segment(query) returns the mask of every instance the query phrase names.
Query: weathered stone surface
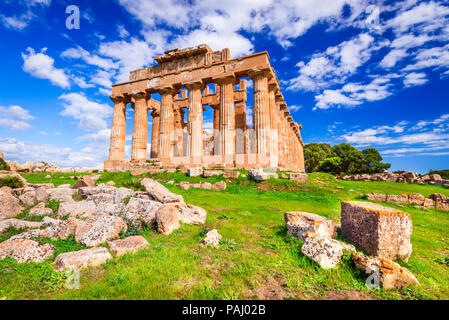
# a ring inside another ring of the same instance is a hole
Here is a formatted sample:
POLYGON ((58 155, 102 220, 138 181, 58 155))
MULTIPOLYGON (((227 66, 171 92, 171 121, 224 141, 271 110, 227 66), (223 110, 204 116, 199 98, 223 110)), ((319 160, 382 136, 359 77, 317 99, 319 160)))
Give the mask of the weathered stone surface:
POLYGON ((180 185, 181 190, 186 190, 190 189, 191 185, 189 182, 188 182, 182 181, 184 182, 180 182, 179 187, 180 185))
POLYGON ((69 218, 63 221, 59 220, 58 222, 54 221, 49 226, 44 229, 35 229, 19 234, 15 236, 11 237, 11 239, 29 239, 37 237, 42 237, 49 238, 53 240, 61 239, 66 240, 70 236, 75 234, 75 230, 77 226, 81 221, 74 218, 69 218))
POLYGON ((92 246, 96 246, 109 240, 118 239, 121 231, 126 231, 127 227, 124 221, 120 217, 104 215, 96 215, 78 223, 75 232, 75 240, 79 242, 88 247, 92 246))
POLYGON ((18 239, 14 240, 10 239, 0 243, 0 260, 9 257, 15 259, 20 263, 31 262, 42 262, 47 259, 53 256, 54 252, 54 246, 51 244, 47 244, 41 245, 37 242, 32 240, 26 240, 18 239))
POLYGON ((196 224, 205 224, 206 220, 207 213, 203 208, 191 205, 184 205, 179 208, 178 215, 179 220, 184 223, 191 224, 191 223, 196 224))
POLYGON ((26 206, 30 206, 34 205, 37 201, 36 197, 36 193, 34 189, 32 188, 25 188, 24 192, 19 198, 20 201, 26 206))
POLYGON ((2 187, 0 190, 0 220, 11 218, 15 217, 21 213, 24 208, 22 206, 19 200, 14 196, 11 188, 7 187, 2 187))
MULTIPOLYGON (((354 252, 351 257, 353 262, 356 267, 368 276, 371 276, 375 282, 376 281, 379 286, 385 289, 391 289, 399 287, 403 287, 420 286, 419 282, 409 270, 390 260, 376 257, 367 257, 359 252, 354 252)), ((372 283, 370 284, 374 285, 377 283, 372 283)))
POLYGON ((387 202, 395 203, 400 204, 407 204, 408 202, 408 196, 404 194, 400 195, 387 195, 387 202))
POLYGON ((207 178, 215 176, 223 175, 223 171, 219 170, 204 170, 203 173, 203 177, 206 178, 207 178))
POLYGON ((72 197, 76 190, 69 188, 56 188, 52 189, 47 189, 46 191, 49 196, 49 199, 52 200, 60 201, 61 203, 66 202, 74 202, 73 198, 72 197))
POLYGON ((222 181, 221 181, 214 183, 212 187, 212 190, 217 191, 222 191, 226 190, 227 186, 226 182, 222 181))
POLYGON ((182 197, 181 195, 177 195, 171 192, 165 187, 156 181, 151 179, 146 178, 141 181, 142 185, 149 194, 156 200, 162 203, 184 202, 182 197))
POLYGON ((35 193, 36 201, 39 202, 48 202, 49 200, 49 195, 47 192, 48 189, 54 189, 54 184, 50 183, 52 184, 47 184, 39 185, 39 186, 35 188, 35 193))
POLYGON ((191 177, 195 177, 199 176, 203 174, 203 168, 191 168, 187 169, 187 175, 191 177))
MULTIPOLYGON (((69 184, 62 184, 57 187, 58 188, 71 188, 71 185, 69 184)), ((65 177, 60 177, 63 178, 65 177)))
POLYGON ((392 259, 400 258, 407 262, 412 252, 412 246, 410 240, 412 229, 412 220, 408 213, 395 209, 372 203, 366 202, 349 201, 341 203, 341 232, 343 237, 353 244, 364 250, 369 254, 383 258, 392 259))
POLYGON ((83 201, 63 203, 60 204, 58 212, 58 216, 62 217, 63 216, 75 217, 80 218, 87 218, 97 213, 97 208, 94 202, 87 200, 83 200, 83 201))
POLYGON ((95 187, 95 182, 92 178, 91 176, 82 176, 78 178, 78 180, 73 187, 73 189, 78 189, 84 187, 95 187))
POLYGON ((50 215, 54 214, 52 210, 53 209, 47 208, 45 207, 45 203, 41 202, 40 203, 31 209, 30 208, 29 215, 34 216, 43 216, 50 215))
POLYGON ((106 184, 106 186, 115 186, 116 185, 114 181, 108 181, 106 184))
POLYGON ((120 256, 124 255, 129 252, 134 253, 142 249, 149 248, 149 245, 146 239, 141 236, 132 236, 122 239, 115 240, 111 241, 108 241, 108 246, 114 256, 120 256))
POLYGON ((180 226, 178 214, 179 206, 172 204, 165 204, 159 208, 156 213, 156 220, 158 232, 162 233, 163 235, 167 235, 171 234, 174 230, 178 229, 180 226))
POLYGON ((78 192, 85 198, 87 198, 90 196, 91 196, 102 193, 111 194, 111 195, 115 192, 116 188, 112 186, 108 186, 104 185, 103 186, 89 187, 85 187, 79 188, 78 192))
POLYGON ((98 247, 96 248, 88 249, 72 252, 63 253, 57 256, 54 263, 55 269, 59 271, 62 271, 69 268, 76 269, 80 269, 91 266, 98 266, 113 258, 107 249, 103 247, 98 247))
POLYGON ((435 181, 433 182, 437 181, 442 180, 442 179, 441 175, 435 174, 430 175, 430 181, 435 181))
POLYGON ((223 177, 227 179, 237 179, 239 177, 240 173, 239 171, 229 171, 225 170, 223 173, 223 177))
POLYGON ((424 207, 433 208, 435 208, 435 204, 434 200, 427 198, 425 198, 423 204, 424 207))
POLYGON ((125 215, 125 219, 137 225, 143 223, 149 226, 156 223, 156 213, 158 209, 163 205, 156 201, 144 199, 136 198, 131 198, 127 205, 125 210, 126 214, 125 215))
POLYGON ((434 201, 435 205, 435 208, 438 210, 443 210, 448 211, 449 209, 449 197, 447 197, 443 195, 438 193, 434 193, 429 196, 430 199, 434 201))
POLYGON ((205 239, 203 240, 206 245, 209 245, 215 248, 218 248, 219 246, 219 242, 222 237, 215 228, 207 233, 205 239))
POLYGON ((315 233, 320 236, 325 237, 334 238, 336 235, 336 227, 334 223, 330 220, 326 218, 312 213, 302 212, 284 212, 284 218, 287 225, 288 234, 292 236, 296 237, 301 240, 304 240, 304 236, 308 233, 315 233))
POLYGON ((113 204, 114 202, 114 192, 113 194, 103 193, 99 193, 97 194, 91 195, 87 197, 87 200, 92 202, 97 206, 101 204, 105 204, 105 203, 109 204, 113 204))
POLYGON ((131 172, 131 176, 138 176, 143 174, 149 171, 146 169, 132 169, 131 172))
POLYGON ((355 247, 336 240, 330 238, 325 236, 321 236, 314 233, 309 232, 304 235, 305 241, 301 248, 301 252, 311 259, 317 263, 323 268, 328 269, 336 267, 341 260, 343 256, 343 250, 355 251, 355 247))
POLYGON ((113 194, 113 199, 114 203, 119 204, 124 202, 124 200, 135 195, 135 193, 133 190, 125 188, 117 188, 113 194))
POLYGON ((0 233, 9 228, 12 227, 19 230, 19 229, 34 228, 39 228, 42 226, 42 222, 34 222, 16 219, 12 218, 13 219, 0 220, 0 233))
POLYGON ((372 201, 386 202, 387 200, 387 196, 386 194, 370 193, 368 194, 367 195, 368 199, 372 201))
POLYGON ((413 204, 423 205, 424 204, 425 198, 423 195, 419 194, 409 194, 408 197, 408 203, 413 204))
POLYGON ((201 184, 201 189, 206 190, 212 190, 212 184, 208 182, 204 182, 202 183, 201 184))
POLYGON ((264 172, 262 168, 254 168, 249 170, 249 178, 257 182, 259 182, 267 180, 270 178, 278 178, 278 174, 277 173, 269 172, 264 172))
POLYGON ((307 183, 308 179, 308 175, 304 173, 288 173, 289 177, 289 180, 296 181, 303 183, 307 183))

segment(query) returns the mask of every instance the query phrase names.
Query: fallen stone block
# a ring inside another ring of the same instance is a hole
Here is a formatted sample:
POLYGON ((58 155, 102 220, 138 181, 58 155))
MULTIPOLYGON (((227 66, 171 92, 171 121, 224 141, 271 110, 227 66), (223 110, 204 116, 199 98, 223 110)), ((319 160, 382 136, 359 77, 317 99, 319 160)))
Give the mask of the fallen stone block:
POLYGON ((60 204, 58 212, 58 216, 61 217, 65 216, 81 218, 87 218, 97 213, 97 206, 93 201, 83 200, 83 201, 63 203, 60 204))
POLYGON ((223 177, 227 179, 237 179, 239 177, 240 173, 239 171, 226 171, 226 169, 223 173, 223 177))
POLYGON ((46 191, 49 196, 49 199, 52 200, 60 201, 61 203, 66 202, 74 202, 73 198, 72 197, 76 190, 69 188, 56 188, 52 189, 47 189, 46 191))
POLYGON ((30 208, 29 215, 34 216, 45 216, 54 214, 52 209, 48 208, 45 207, 45 203, 41 202, 40 203, 31 209, 30 208))
POLYGON ((226 182, 222 181, 221 181, 214 183, 212 187, 212 190, 217 191, 222 191, 226 190, 227 186, 226 182))
POLYGON ((387 200, 387 195, 385 194, 373 193, 369 193, 368 195, 367 193, 367 198, 372 201, 386 202, 387 200))
POLYGON ((168 235, 172 233, 172 232, 180 227, 179 219, 178 214, 179 207, 174 204, 165 204, 159 208, 156 213, 157 230, 164 235, 168 235))
POLYGON ((307 183, 308 179, 308 175, 304 173, 288 173, 289 177, 289 180, 296 181, 303 183, 307 183))
POLYGON ((14 196, 11 188, 7 187, 2 187, 0 190, 0 220, 17 217, 24 209, 19 200, 14 196))
POLYGON ((405 212, 373 203, 353 201, 341 202, 341 232, 343 237, 353 244, 364 250, 369 254, 383 258, 392 259, 400 258, 407 262, 412 252, 412 246, 410 240, 412 232, 412 221, 410 215, 405 212))
POLYGON ((378 286, 388 290, 391 289, 401 287, 407 287, 420 286, 419 282, 413 274, 409 270, 390 260, 376 257, 368 257, 360 253, 354 252, 351 257, 355 266, 369 277, 370 277, 372 282, 369 284, 374 287, 378 286))
POLYGON ((212 190, 212 184, 208 182, 204 182, 202 183, 201 184, 201 189, 206 190, 212 190))
POLYGON ((188 224, 192 224, 192 223, 197 225, 201 224, 205 224, 206 220, 207 213, 203 208, 191 205, 184 205, 179 208, 178 213, 178 217, 181 222, 188 224))
POLYGON ((75 240, 79 242, 88 247, 96 246, 110 240, 118 239, 120 235, 120 232, 127 230, 127 226, 125 222, 120 217, 104 215, 97 215, 91 217, 84 221, 80 221, 76 227, 75 234, 75 240))
POLYGON ((94 178, 93 180, 91 176, 81 176, 75 184, 74 183, 73 189, 78 189, 84 187, 95 187, 96 184, 95 183, 94 178))
POLYGON ((203 168, 191 168, 187 169, 187 175, 190 177, 195 177, 199 176, 203 174, 203 168))
POLYGON ((53 256, 54 252, 54 246, 51 244, 47 244, 41 245, 37 242, 32 240, 20 239, 14 240, 10 239, 0 243, 0 260, 8 257, 16 260, 20 263, 31 262, 42 262, 47 259, 53 256))
POLYGON ((423 195, 419 194, 410 194, 408 197, 408 203, 412 204, 423 205, 425 200, 425 197, 423 195))
POLYGON ((285 212, 284 217, 287 227, 287 231, 289 235, 293 236, 301 240, 305 240, 304 236, 308 233, 314 233, 320 236, 325 237, 334 238, 336 235, 336 227, 334 223, 330 220, 326 218, 312 213, 302 212, 285 212))
POLYGON ((156 200, 162 203, 184 202, 183 197, 180 195, 175 194, 170 191, 165 187, 156 181, 148 178, 144 178, 141 183, 142 185, 149 194, 156 200))
POLYGON ((149 245, 146 239, 141 236, 132 236, 122 239, 108 241, 108 246, 114 256, 118 257, 124 255, 129 252, 134 253, 142 249, 149 248, 149 245))
POLYGON ((17 230, 31 228, 39 228, 42 226, 42 222, 34 222, 22 220, 11 218, 12 219, 0 220, 0 233, 9 228, 14 228, 17 230))
POLYGON ((156 213, 158 209, 163 205, 156 201, 137 198, 131 198, 126 206, 125 212, 125 219, 135 225, 141 226, 143 222, 146 226, 150 226, 156 223, 156 213))
POLYGON ((387 202, 389 202, 399 204, 407 204, 408 202, 408 196, 404 194, 400 195, 388 195, 387 198, 387 202))
POLYGON ((429 196, 430 199, 434 201, 435 205, 435 207, 437 210, 441 210, 448 211, 449 209, 449 197, 447 197, 443 195, 438 193, 434 193, 429 196))
POLYGON ((57 256, 53 265, 54 265, 56 270, 61 271, 68 269, 80 269, 91 266, 98 266, 113 258, 107 249, 103 247, 98 247, 96 248, 88 249, 72 252, 63 253, 57 256))
POLYGON ((203 173, 203 177, 206 178, 212 177, 215 176, 223 175, 224 172, 220 170, 204 170, 203 173))
POLYGON ((190 189, 191 186, 189 182, 183 182, 185 181, 181 182, 180 181, 179 187, 180 185, 181 190, 186 190, 190 189))

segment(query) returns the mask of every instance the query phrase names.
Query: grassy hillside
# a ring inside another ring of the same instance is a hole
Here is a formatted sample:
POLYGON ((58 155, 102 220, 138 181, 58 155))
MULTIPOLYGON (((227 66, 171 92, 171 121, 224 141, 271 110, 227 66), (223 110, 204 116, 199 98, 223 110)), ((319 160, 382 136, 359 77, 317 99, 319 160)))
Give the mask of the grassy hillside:
MULTIPOLYGON (((186 202, 205 208, 208 213, 206 227, 184 225, 172 235, 165 237, 152 230, 143 230, 142 234, 150 244, 150 248, 109 262, 103 266, 82 271, 80 290, 64 289, 65 275, 53 272, 50 265, 53 260, 39 264, 25 264, 19 265, 9 258, 0 262, 0 299, 53 299, 57 298, 68 299, 346 299, 449 299, 449 268, 446 261, 449 251, 449 212, 437 211, 432 209, 420 210, 410 206, 401 207, 388 204, 411 213, 413 221, 413 253, 408 263, 400 263, 414 273, 421 284, 419 289, 370 290, 365 287, 365 279, 347 258, 334 270, 324 270, 300 252, 301 241, 287 235, 283 215, 284 211, 293 210, 317 213, 338 222, 340 218, 340 201, 354 199, 367 192, 380 192, 392 194, 420 193, 426 196, 436 191, 449 196, 449 190, 436 186, 381 182, 338 181, 328 174, 309 173, 309 183, 303 184, 282 179, 267 181, 259 184, 240 178, 228 184, 228 189, 223 192, 194 189, 183 191, 178 187, 165 183, 169 181, 214 181, 225 180, 221 177, 205 179, 199 177, 189 178, 180 173, 152 175, 175 193, 182 194, 186 202), (217 228, 223 239, 219 249, 201 246, 201 241, 208 229, 217 228)), ((60 179, 74 174, 53 174, 51 179, 44 178, 46 174, 36 173, 23 176, 31 183, 53 182, 57 185, 65 183, 73 184, 76 180, 60 179)), ((128 185, 132 178, 129 173, 105 173, 99 182, 115 181, 117 186, 128 185)), ((79 245, 70 239, 55 243, 58 253, 73 250, 79 250, 79 245)), ((0 240, 7 238, 18 230, 9 230, 0 240)))

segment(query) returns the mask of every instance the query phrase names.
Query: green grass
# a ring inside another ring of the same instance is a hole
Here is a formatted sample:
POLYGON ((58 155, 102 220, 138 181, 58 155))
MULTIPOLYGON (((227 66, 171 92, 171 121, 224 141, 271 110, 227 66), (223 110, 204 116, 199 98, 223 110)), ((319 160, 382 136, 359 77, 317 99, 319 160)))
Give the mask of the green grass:
POLYGON ((6 186, 12 188, 19 188, 23 187, 23 183, 16 177, 3 177, 5 178, 0 178, 0 188, 6 186))
MULTIPOLYGON (((213 182, 226 180, 222 177, 203 178, 199 177, 190 178, 182 173, 161 173, 150 176, 159 180, 172 191, 183 195, 185 202, 202 207, 208 211, 206 226, 183 225, 170 236, 165 237, 148 228, 139 232, 148 240, 150 247, 133 255, 129 254, 109 262, 100 267, 87 269, 81 273, 81 286, 79 290, 69 290, 59 286, 59 281, 48 269, 52 260, 39 264, 18 265, 10 258, 0 262, 9 273, 0 272, 0 299, 60 299, 247 299, 274 298, 290 299, 353 298, 394 299, 449 299, 449 270, 446 261, 449 250, 449 213, 432 209, 422 210, 409 206, 388 205, 410 212, 413 220, 413 232, 412 237, 413 253, 408 263, 400 263, 414 273, 422 286, 416 289, 372 290, 366 289, 364 276, 353 267, 348 254, 336 269, 324 270, 300 252, 302 242, 287 235, 283 213, 290 210, 313 212, 340 222, 340 201, 358 199, 362 193, 379 192, 391 194, 420 193, 426 196, 436 192, 449 195, 449 190, 437 186, 376 182, 338 181, 329 175, 317 173, 309 174, 309 183, 303 184, 282 179, 257 183, 241 178, 228 182, 228 190, 221 192, 197 189, 182 190, 177 186, 166 184, 167 181, 213 182), (200 243, 207 232, 215 227, 223 237, 219 250, 205 246, 200 243), (53 286, 49 285, 49 279, 54 279, 53 286)), ((133 184, 130 172, 118 173, 103 173, 99 182, 115 181, 117 187, 133 184)), ((59 182, 59 176, 53 173, 53 179, 45 179, 45 174, 36 173, 23 175, 31 183, 59 182)), ((75 248, 78 244, 69 241, 65 243, 53 243, 59 252, 75 248)))

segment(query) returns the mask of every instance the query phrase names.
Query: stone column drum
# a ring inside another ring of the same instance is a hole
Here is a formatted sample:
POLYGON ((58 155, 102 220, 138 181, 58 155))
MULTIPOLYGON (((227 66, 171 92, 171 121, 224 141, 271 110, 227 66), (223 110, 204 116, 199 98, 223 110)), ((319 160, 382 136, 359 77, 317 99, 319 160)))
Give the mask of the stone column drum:
POLYGON ((153 110, 151 114, 153 118, 152 130, 151 147, 151 158, 157 158, 158 156, 158 145, 160 121, 160 112, 157 110, 153 110))
POLYGON ((161 110, 160 119, 159 142, 159 155, 158 155, 160 159, 165 158, 165 159, 170 158, 173 156, 172 136, 174 128, 174 117, 173 100, 173 96, 177 91, 172 88, 164 88, 159 91, 161 95, 161 110))
POLYGON ((269 142, 268 137, 270 126, 270 112, 268 94, 268 80, 269 72, 266 70, 254 70, 249 73, 250 78, 253 80, 253 110, 254 128, 256 135, 256 152, 259 154, 265 154, 269 153, 269 142))
POLYGON ((147 145, 148 141, 148 109, 146 99, 146 92, 140 91, 131 95, 134 106, 134 121, 132 141, 132 152, 131 159, 139 161, 148 159, 147 145))
POLYGON ((111 96, 110 98, 114 103, 114 108, 112 124, 110 141, 110 145, 109 160, 125 160, 125 146, 126 124, 126 101, 124 96, 111 96))
POLYGON ((234 156, 235 152, 235 120, 234 97, 234 91, 233 87, 236 80, 232 75, 227 77, 221 78, 216 80, 220 88, 220 96, 219 119, 219 132, 220 130, 219 138, 220 140, 218 145, 219 149, 218 154, 224 155, 226 157, 234 156))
POLYGON ((188 125, 188 130, 190 138, 189 143, 188 155, 194 158, 194 163, 198 162, 201 158, 203 153, 203 116, 202 95, 202 91, 205 87, 204 83, 199 82, 194 83, 186 84, 187 89, 189 89, 189 102, 188 125))

